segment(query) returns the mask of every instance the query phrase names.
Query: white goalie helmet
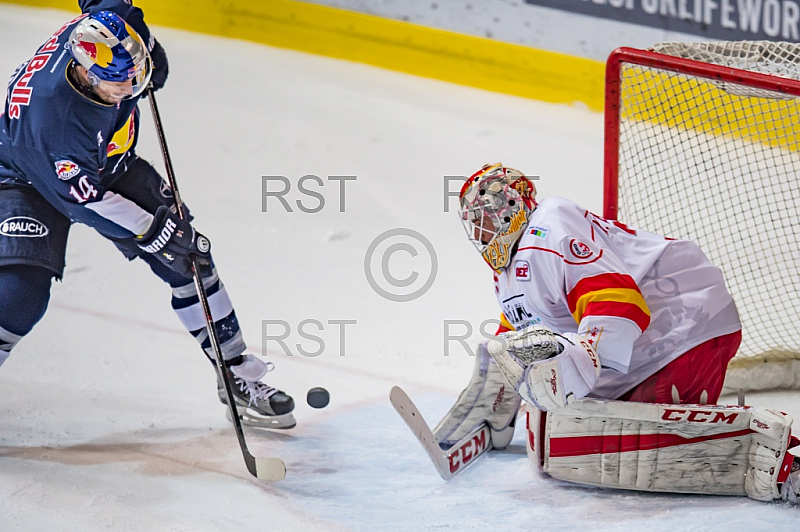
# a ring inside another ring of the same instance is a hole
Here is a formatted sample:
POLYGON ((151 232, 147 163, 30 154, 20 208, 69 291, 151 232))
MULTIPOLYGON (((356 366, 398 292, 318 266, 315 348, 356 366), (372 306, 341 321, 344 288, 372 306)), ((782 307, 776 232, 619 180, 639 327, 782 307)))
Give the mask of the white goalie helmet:
POLYGON ((498 164, 486 165, 467 180, 460 192, 460 205, 459 214, 469 238, 489 265, 496 271, 504 269, 510 262, 514 246, 521 237, 531 214, 536 207, 536 187, 521 171, 498 164))

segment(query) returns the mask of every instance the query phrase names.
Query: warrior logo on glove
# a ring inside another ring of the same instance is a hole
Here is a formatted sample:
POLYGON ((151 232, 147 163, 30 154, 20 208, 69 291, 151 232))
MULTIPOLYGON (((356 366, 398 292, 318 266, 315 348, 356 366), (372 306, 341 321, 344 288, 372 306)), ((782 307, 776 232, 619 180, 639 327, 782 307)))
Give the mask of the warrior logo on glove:
MULTIPOLYGON (((155 253, 162 249, 170 239, 175 231, 176 225, 173 219, 167 218, 161 231, 152 243, 145 246, 141 246, 143 250, 149 253, 155 253)), ((181 237, 183 233, 180 230, 178 236, 181 237)))
POLYGON ((166 206, 161 206, 155 214, 151 226, 145 235, 136 237, 137 245, 144 251, 151 254, 164 264, 173 270, 187 277, 191 276, 192 267, 191 262, 192 257, 196 258, 200 264, 207 264, 210 260, 210 251, 211 245, 209 239, 195 230, 188 221, 181 219, 174 214, 166 206))

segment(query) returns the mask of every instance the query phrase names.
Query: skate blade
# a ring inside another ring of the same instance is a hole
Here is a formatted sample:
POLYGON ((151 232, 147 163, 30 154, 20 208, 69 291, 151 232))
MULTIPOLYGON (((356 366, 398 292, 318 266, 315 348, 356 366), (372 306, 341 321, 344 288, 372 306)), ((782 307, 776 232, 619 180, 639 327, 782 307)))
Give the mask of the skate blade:
MULTIPOLYGON (((290 429, 296 426, 296 421, 291 412, 283 415, 273 416, 263 416, 253 412, 251 409, 243 409, 237 405, 237 411, 242 425, 255 428, 270 429, 278 429, 283 430, 290 429)), ((230 410, 226 408, 226 418, 232 422, 230 410)))

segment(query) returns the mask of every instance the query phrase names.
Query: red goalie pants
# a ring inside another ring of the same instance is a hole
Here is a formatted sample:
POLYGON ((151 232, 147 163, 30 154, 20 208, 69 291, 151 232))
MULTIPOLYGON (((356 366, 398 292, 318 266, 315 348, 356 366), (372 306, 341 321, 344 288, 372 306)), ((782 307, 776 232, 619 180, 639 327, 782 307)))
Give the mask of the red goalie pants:
POLYGON ((712 339, 691 349, 618 399, 624 401, 651 403, 675 403, 673 396, 673 387, 676 389, 680 404, 716 404, 720 396, 728 363, 735 355, 741 341, 741 330, 730 334, 712 339))

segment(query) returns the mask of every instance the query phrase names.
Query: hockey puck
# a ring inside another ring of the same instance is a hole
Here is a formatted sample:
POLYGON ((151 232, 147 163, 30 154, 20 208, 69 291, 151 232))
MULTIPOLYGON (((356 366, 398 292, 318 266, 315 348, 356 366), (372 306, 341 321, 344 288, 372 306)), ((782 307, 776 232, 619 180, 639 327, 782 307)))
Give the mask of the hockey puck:
POLYGON ((307 394, 307 402, 311 407, 319 409, 326 407, 329 403, 330 399, 330 395, 328 391, 324 388, 320 387, 316 387, 309 390, 307 394))

